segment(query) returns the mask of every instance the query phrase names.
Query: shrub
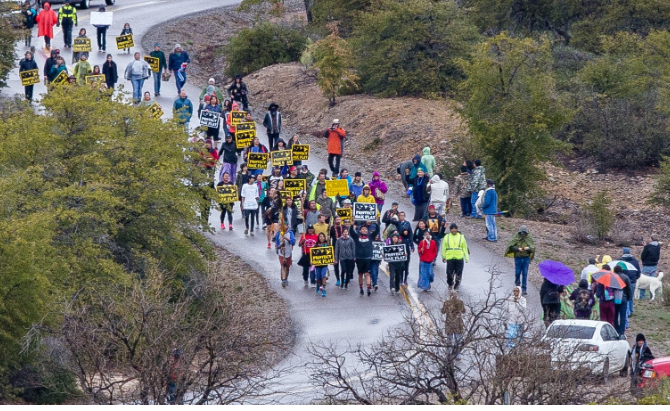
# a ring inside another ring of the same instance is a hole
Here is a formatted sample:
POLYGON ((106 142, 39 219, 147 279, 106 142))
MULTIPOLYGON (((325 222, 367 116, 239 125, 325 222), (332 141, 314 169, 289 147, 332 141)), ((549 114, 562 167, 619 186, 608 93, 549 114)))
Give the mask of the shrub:
POLYGON ((585 211, 594 231, 594 233, 599 239, 603 239, 610 231, 614 218, 614 214, 610 207, 612 203, 611 200, 605 191, 600 191, 596 196, 591 203, 585 206, 585 211))
MULTIPOLYGON (((356 81, 358 78, 350 69, 350 65, 352 58, 352 54, 346 41, 333 33, 327 37, 314 43, 310 48, 314 62, 314 67, 318 70, 317 77, 317 83, 325 96, 329 99, 329 103, 331 107, 335 105, 335 100, 345 88, 353 89, 357 89, 356 81)), ((307 59, 306 52, 301 59, 301 62, 307 59)))
POLYGON ((254 27, 241 30, 238 34, 232 37, 229 44, 223 48, 227 61, 225 72, 230 77, 238 74, 245 75, 270 65, 298 61, 307 44, 307 37, 301 31, 291 28, 264 22, 254 27))
POLYGON ((661 162, 661 173, 654 187, 654 190, 649 200, 650 204, 658 205, 667 209, 670 208, 670 157, 664 157, 661 162))

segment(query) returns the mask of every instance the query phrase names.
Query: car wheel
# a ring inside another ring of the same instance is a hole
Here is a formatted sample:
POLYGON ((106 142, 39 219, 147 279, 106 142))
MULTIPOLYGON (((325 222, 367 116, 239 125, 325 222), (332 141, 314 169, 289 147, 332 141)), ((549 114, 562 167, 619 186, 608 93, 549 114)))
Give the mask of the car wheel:
POLYGON ((115 4, 115 0, 105 0, 106 4, 106 5, 111 6, 115 4))
POLYGON ((88 9, 90 5, 90 0, 82 0, 80 3, 80 8, 83 9, 88 9))
POLYGON ((629 358, 627 354, 625 359, 623 368, 619 371, 619 376, 622 377, 626 377, 628 373, 628 369, 630 365, 630 356, 629 358))
POLYGON ((602 373, 603 382, 606 384, 610 383, 609 382, 609 373, 610 369, 609 358, 606 358, 603 366, 602 373))

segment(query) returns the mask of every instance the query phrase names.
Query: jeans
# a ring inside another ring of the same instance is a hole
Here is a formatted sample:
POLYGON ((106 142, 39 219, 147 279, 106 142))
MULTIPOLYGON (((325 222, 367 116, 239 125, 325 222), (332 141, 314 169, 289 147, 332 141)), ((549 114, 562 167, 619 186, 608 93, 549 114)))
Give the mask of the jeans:
POLYGON ((474 218, 478 217, 477 210, 475 206, 475 204, 478 198, 478 192, 473 192, 471 195, 470 201, 471 203, 471 211, 470 215, 473 219, 474 218))
POLYGON ((244 215, 245 225, 246 229, 250 229, 252 232, 254 229, 255 216, 258 210, 256 209, 245 209, 244 211, 244 215), (250 222, 248 221, 251 220, 250 222))
POLYGON ((371 282, 373 287, 377 285, 379 271, 379 267, 382 261, 378 260, 373 260, 371 261, 370 270, 371 282))
MULTIPOLYGON (((631 298, 628 302, 627 316, 633 315, 634 311, 634 298, 631 298)), ((636 286, 636 282, 631 281, 631 294, 633 297, 635 292, 636 286)))
POLYGON ((527 288, 527 278, 530 261, 530 257, 514 257, 515 267, 515 286, 521 286, 524 293, 527 288))
MULTIPOLYGON (((657 272, 657 266, 643 266, 642 269, 641 275, 645 275, 653 277, 657 277, 658 273, 657 272)), ((645 290, 641 289, 640 292, 640 299, 645 299, 646 294, 645 290)))
POLYGON ((615 304, 614 326, 618 334, 625 334, 625 327, 627 319, 627 312, 628 302, 626 301, 621 304, 615 304))
POLYGON ((487 239, 490 241, 497 241, 497 235, 496 216, 494 215, 486 215, 485 218, 487 233, 487 239))
POLYGON ((334 176, 335 175, 339 174, 340 169, 341 155, 335 154, 330 154, 329 153, 328 158, 329 167, 330 169, 334 176))
POLYGON ((161 71, 157 72, 153 72, 154 86, 154 92, 156 93, 160 93, 161 81, 161 71))
POLYGON ((33 93, 34 85, 28 85, 30 86, 25 86, 25 98, 28 100, 32 100, 33 96, 33 93))
POLYGON ((471 197, 461 197, 460 200, 460 204, 462 212, 462 216, 467 216, 471 215, 472 210, 471 197))
POLYGON ((507 325, 506 336, 507 341, 506 346, 511 348, 515 347, 517 342, 522 338, 523 331, 522 324, 511 324, 511 323, 507 325))
POLYGON ((183 82, 180 81, 177 75, 178 74, 178 70, 173 70, 174 74, 175 81, 178 92, 179 94, 181 90, 181 89, 185 83, 185 81, 183 82))
POLYGON ((141 101, 142 97, 142 91, 144 80, 143 78, 133 78, 135 77, 131 78, 131 79, 133 90, 133 100, 135 103, 139 103, 141 101))
POLYGON ((98 49, 101 50, 105 51, 106 49, 106 35, 107 27, 97 27, 96 30, 98 49))
POLYGON ((354 260, 340 260, 339 263, 341 267, 341 282, 343 285, 349 283, 353 278, 353 273, 355 265, 354 260))

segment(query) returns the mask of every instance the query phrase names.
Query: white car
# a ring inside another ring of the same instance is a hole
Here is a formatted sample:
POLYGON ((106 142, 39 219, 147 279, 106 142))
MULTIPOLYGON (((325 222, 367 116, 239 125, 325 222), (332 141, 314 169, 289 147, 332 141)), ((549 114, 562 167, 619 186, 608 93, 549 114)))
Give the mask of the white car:
POLYGON ((618 372, 625 375, 629 359, 628 355, 629 347, 624 335, 620 336, 610 323, 600 321, 571 319, 573 320, 555 320, 547 330, 542 340, 550 344, 551 350, 552 365, 555 369, 566 362, 573 368, 584 367, 591 370, 592 374, 601 374, 606 379, 611 374, 618 372))

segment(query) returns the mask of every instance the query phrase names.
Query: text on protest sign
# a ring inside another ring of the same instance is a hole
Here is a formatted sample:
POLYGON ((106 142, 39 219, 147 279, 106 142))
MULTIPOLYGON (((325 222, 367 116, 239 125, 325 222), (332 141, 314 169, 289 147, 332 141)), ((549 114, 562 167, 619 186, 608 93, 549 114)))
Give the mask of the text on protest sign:
POLYGON ((288 150, 278 150, 271 153, 272 165, 275 166, 292 165, 292 151, 288 150))
POLYGON ((353 213, 354 221, 376 221, 377 217, 377 208, 376 204, 372 203, 353 203, 353 213))
POLYGON ((249 130, 251 131, 235 132, 236 146, 237 149, 243 149, 252 145, 253 141, 255 137, 255 130, 249 130))
POLYGON ((256 126, 255 122, 243 122, 236 125, 236 130, 237 132, 242 131, 256 130, 256 126))
POLYGON ((72 48, 73 52, 88 52, 92 51, 91 40, 90 38, 74 38, 72 48))
POLYGON ((306 179, 284 179, 284 188, 292 193, 292 196, 295 196, 299 195, 300 191, 306 191, 306 179))
POLYGON ((377 260, 381 261, 383 258, 383 251, 384 243, 382 242, 373 242, 373 252, 371 260, 377 260))
POLYGON ((245 122, 247 112, 243 111, 231 111, 231 124, 236 125, 240 123, 245 122))
POLYGON ((147 111, 152 118, 157 119, 161 117, 164 113, 161 106, 156 102, 154 102, 148 107, 147 111))
POLYGON ((225 204, 230 203, 235 203, 238 199, 238 191, 236 185, 224 185, 215 187, 219 196, 219 203, 225 204))
POLYGON ((264 170, 267 166, 269 159, 269 153, 249 153, 247 160, 247 165, 249 169, 264 170))
POLYGON ((346 219, 350 219, 348 220, 352 221, 353 217, 351 208, 337 208, 336 210, 336 214, 344 221, 346 219))
POLYGON ((90 12, 90 24, 96 26, 111 26, 113 23, 113 12, 90 12))
POLYGON ((307 161, 309 158, 310 146, 307 144, 295 144, 292 146, 293 156, 293 161, 307 161))
POLYGON ((216 112, 202 111, 200 117, 200 125, 206 127, 215 129, 219 129, 220 113, 216 112))
POLYGON ((132 34, 126 34, 128 35, 124 35, 115 37, 116 42, 118 51, 119 50, 134 47, 134 39, 132 34))
POLYGON ((91 84, 96 83, 98 84, 105 83, 106 79, 106 77, 103 73, 98 75, 93 75, 85 76, 85 84, 91 84))
POLYGON ((327 247, 314 247, 310 249, 310 261, 312 265, 319 266, 323 266, 331 264, 334 264, 334 251, 332 245, 327 247))
POLYGON ((66 71, 61 71, 51 82, 52 85, 60 85, 68 83, 68 77, 69 77, 66 71))
POLYGON ((38 69, 28 70, 19 72, 22 86, 28 86, 36 84, 40 82, 39 72, 38 69))
POLYGON ((144 60, 150 65, 152 71, 155 72, 159 72, 160 65, 160 61, 159 58, 155 57, 148 56, 144 56, 144 60))
POLYGON ((407 251, 406 253, 407 247, 403 244, 399 244, 395 245, 388 245, 383 247, 383 257, 385 261, 390 262, 398 262, 407 261, 407 251))
POLYGON ((349 190, 348 181, 345 179, 338 180, 325 180, 327 195, 330 196, 349 196, 349 190))

